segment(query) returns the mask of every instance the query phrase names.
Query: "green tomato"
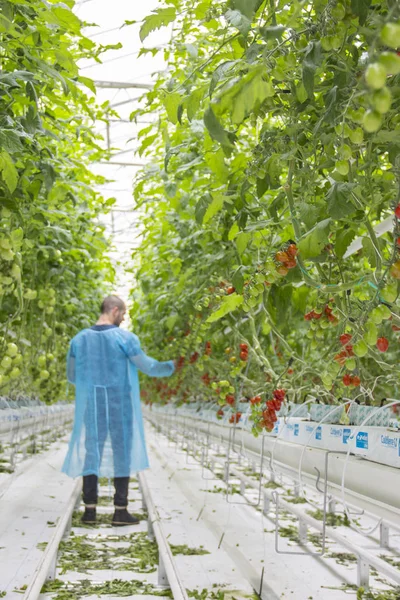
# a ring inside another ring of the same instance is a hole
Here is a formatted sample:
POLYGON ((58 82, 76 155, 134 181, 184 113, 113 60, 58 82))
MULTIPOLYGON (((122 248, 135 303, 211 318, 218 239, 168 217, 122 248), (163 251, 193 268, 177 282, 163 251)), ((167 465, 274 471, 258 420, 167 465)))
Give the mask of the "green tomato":
POLYGON ((47 353, 46 358, 47 356, 47 360, 52 361, 56 358, 55 357, 54 354, 50 353, 47 353))
POLYGON ((337 20, 340 21, 345 18, 346 12, 345 7, 340 3, 336 4, 332 9, 331 12, 332 17, 337 20))
POLYGON ((352 143, 356 144, 360 144, 363 142, 364 136, 363 130, 360 128, 356 128, 355 130, 351 130, 349 137, 352 143))
POLYGON ((349 172, 349 164, 347 160, 340 160, 335 163, 335 167, 339 174, 340 173, 342 175, 347 175, 349 172))
POLYGON ((368 352, 368 347, 364 340, 359 340, 355 345, 354 343, 353 350, 354 352, 357 357, 364 357, 368 352))
POLYGON ((385 85, 382 89, 375 91, 372 97, 372 103, 373 107, 378 113, 383 114, 387 113, 390 109, 392 102, 392 96, 390 91, 385 85))
POLYGON ((376 62, 374 63, 370 63, 367 68, 365 74, 365 79, 368 86, 372 89, 376 90, 381 88, 385 85, 386 81, 387 73, 386 75, 386 70, 382 64, 376 62))
POLYGON ((0 249, 0 255, 3 260, 8 261, 8 262, 13 260, 15 255, 15 254, 12 250, 8 250, 0 249))
POLYGON ((40 368, 42 368, 46 366, 46 356, 44 355, 40 355, 37 360, 37 363, 40 368))
POLYGON ((322 329, 318 329, 320 330, 317 330, 315 334, 317 339, 323 339, 325 334, 324 335, 324 331, 322 329))
POLYGON ((20 369, 18 367, 14 367, 11 371, 9 375, 11 379, 15 379, 19 377, 21 373, 20 369))
POLYGON ((370 321, 368 321, 365 327, 365 333, 363 337, 363 340, 369 345, 375 345, 378 337, 378 334, 376 326, 374 322, 370 321))
POLYGON ((352 156, 352 151, 349 145, 345 144, 344 144, 340 147, 339 151, 339 155, 342 160, 349 160, 352 156))
POLYGON ((39 376, 41 380, 45 380, 49 378, 50 374, 47 370, 41 370, 39 374, 39 376))
POLYGON ((400 23, 391 22, 386 24, 385 24, 381 31, 381 39, 384 44, 391 48, 396 49, 400 46, 400 23))
POLYGON ((333 380, 332 376, 327 373, 324 373, 321 377, 321 379, 324 385, 327 389, 330 389, 332 386, 333 380))
POLYGON ((333 35, 335 36, 329 36, 330 42, 334 50, 338 50, 341 46, 343 41, 341 37, 337 35, 333 35))
POLYGON ((395 301, 397 297, 397 285, 393 283, 387 285, 381 290, 380 294, 384 300, 390 303, 396 302, 395 301))
POLYGON ((311 342, 310 347, 311 345, 311 349, 316 349, 318 346, 318 341, 316 339, 312 339, 311 342))
POLYGON ((10 356, 5 356, 2 360, 0 364, 2 368, 6 371, 7 370, 11 367, 12 363, 12 360, 10 356))
POLYGON ((37 297, 37 292, 28 288, 25 292, 24 294, 24 298, 28 300, 35 300, 37 297))
POLYGON ((380 307, 377 307, 373 309, 370 314, 370 320, 375 324, 381 324, 383 319, 383 316, 380 310, 380 307))
POLYGON ((8 343, 7 345, 7 349, 6 354, 11 357, 15 357, 18 353, 18 346, 14 343, 8 343))
POLYGON ((354 358, 350 358, 348 359, 347 359, 345 364, 346 368, 350 371, 353 371, 356 367, 356 362, 354 358))
POLYGON ((385 52, 380 55, 379 61, 385 68, 388 75, 395 75, 400 73, 400 57, 394 52, 385 52))
POLYGON ((357 110, 351 110, 347 113, 349 117, 353 122, 361 124, 363 121, 364 116, 365 112, 364 109, 361 108, 357 110))
POLYGON ((321 45, 324 51, 328 51, 327 52, 332 50, 332 44, 330 39, 328 36, 324 36, 321 40, 321 45))
POLYGON ((385 305, 380 305, 380 306, 376 308, 378 309, 382 317, 382 320, 386 320, 391 318, 391 312, 389 308, 385 305))
POLYGON ((382 118, 380 114, 375 111, 369 110, 364 114, 363 121, 363 127, 368 133, 372 133, 378 131, 382 124, 382 118))
POLYGON ((17 354, 13 359, 13 365, 15 366, 20 365, 23 361, 23 359, 22 354, 17 354))

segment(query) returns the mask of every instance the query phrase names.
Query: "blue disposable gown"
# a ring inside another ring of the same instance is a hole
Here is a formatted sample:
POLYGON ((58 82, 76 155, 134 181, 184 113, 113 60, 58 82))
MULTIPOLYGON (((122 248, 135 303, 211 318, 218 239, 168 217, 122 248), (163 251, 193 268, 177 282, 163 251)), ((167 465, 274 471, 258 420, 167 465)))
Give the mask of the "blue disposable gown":
POLYGON ((138 370, 150 376, 157 377, 170 376, 174 371, 174 361, 160 362, 147 356, 141 349, 138 336, 115 326, 104 330, 85 329, 72 339, 68 355, 67 368, 68 380, 76 386, 76 395, 74 425, 67 455, 62 470, 71 477, 94 474, 107 477, 127 477, 132 473, 149 467, 146 449, 141 409, 138 370))

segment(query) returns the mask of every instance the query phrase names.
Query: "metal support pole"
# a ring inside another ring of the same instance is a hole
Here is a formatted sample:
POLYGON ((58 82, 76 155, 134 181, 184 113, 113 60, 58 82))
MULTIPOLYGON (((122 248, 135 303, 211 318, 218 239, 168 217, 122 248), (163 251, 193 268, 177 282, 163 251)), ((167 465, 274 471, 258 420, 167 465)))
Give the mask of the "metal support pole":
POLYGON ((263 515, 267 517, 270 510, 270 505, 271 501, 269 497, 266 493, 264 493, 263 502, 263 515))
POLYGON ((327 512, 332 514, 336 512, 336 500, 332 497, 331 496, 328 500, 328 510, 327 512))
POLYGON ((243 480, 241 480, 240 483, 240 493, 243 497, 245 495, 246 491, 246 486, 243 480))
POLYGON ((357 586, 362 587, 368 590, 369 588, 369 564, 362 557, 357 557, 357 586))
POLYGON ((380 525, 380 547, 383 548, 388 548, 389 546, 389 528, 386 524, 382 523, 380 525))
POLYGON ((305 544, 307 541, 307 526, 306 522, 300 519, 299 518, 298 527, 298 532, 299 540, 301 544, 305 544))
POLYGON ((161 556, 159 560, 158 571, 158 586, 163 587, 169 587, 168 583, 168 579, 164 564, 162 559, 161 556))
POLYGON ((150 518, 147 521, 147 531, 148 537, 152 542, 155 538, 154 531, 152 522, 150 518))
POLYGON ((46 580, 47 581, 55 580, 56 578, 57 565, 58 553, 56 553, 52 561, 47 575, 46 580))

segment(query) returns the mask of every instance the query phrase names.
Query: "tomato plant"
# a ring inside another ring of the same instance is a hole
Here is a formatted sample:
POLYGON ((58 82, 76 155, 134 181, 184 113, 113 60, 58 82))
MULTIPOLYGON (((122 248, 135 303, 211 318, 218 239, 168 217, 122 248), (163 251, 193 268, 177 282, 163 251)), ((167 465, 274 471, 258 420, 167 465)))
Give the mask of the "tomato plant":
MULTIPOLYGON (((134 255, 137 285, 133 292, 132 320, 152 353, 181 355, 199 352, 199 360, 186 365, 171 384, 148 384, 147 399, 165 402, 200 398, 225 404, 225 392, 218 383, 227 380, 234 389, 236 399, 267 395, 251 408, 260 416, 275 386, 283 386, 289 399, 299 401, 311 392, 330 402, 346 394, 364 394, 366 399, 397 393, 399 338, 391 325, 400 325, 397 284, 400 277, 399 226, 394 217, 392 229, 381 235, 375 226, 391 216, 399 203, 400 109, 398 57, 395 46, 400 9, 397 3, 382 1, 378 12, 367 2, 315 0, 303 6, 278 0, 272 3, 260 0, 196 1, 175 0, 167 2, 145 19, 141 31, 143 41, 155 29, 173 23, 173 37, 166 49, 143 49, 143 52, 162 52, 169 66, 146 97, 146 107, 131 114, 131 120, 150 115, 153 123, 140 132, 140 152, 149 164, 136 181, 134 195, 142 216, 143 242, 134 255), (384 355, 376 349, 378 337, 391 341, 384 355), (206 352, 205 341, 212 343, 212 355, 206 352), (247 353, 239 348, 240 342, 248 345, 247 353), (342 335, 352 343, 341 344, 342 335)), ((271 426, 273 415, 265 415, 264 422, 271 426)))
POLYGON ((1 213, 0 236, 0 394, 37 394, 49 403, 65 397, 65 357, 70 339, 79 329, 92 323, 95 317, 105 281, 112 279, 112 270, 106 255, 107 244, 103 228, 97 221, 98 215, 108 211, 114 200, 106 201, 94 191, 94 183, 102 181, 89 171, 88 154, 94 160, 100 156, 101 149, 91 126, 96 118, 103 118, 105 112, 95 106, 93 82, 79 75, 77 62, 80 58, 97 55, 103 50, 81 34, 81 21, 72 13, 73 2, 58 3, 52 1, 0 0, 2 72, 0 80, 0 206, 1 213))

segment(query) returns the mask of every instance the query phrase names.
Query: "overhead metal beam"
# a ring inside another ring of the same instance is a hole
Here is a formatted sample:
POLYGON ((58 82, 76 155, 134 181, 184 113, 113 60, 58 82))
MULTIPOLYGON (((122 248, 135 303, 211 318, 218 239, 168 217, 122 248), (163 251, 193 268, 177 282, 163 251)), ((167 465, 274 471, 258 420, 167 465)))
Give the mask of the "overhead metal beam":
POLYGON ((152 84, 141 83, 131 82, 124 82, 102 81, 95 81, 94 83, 96 87, 100 88, 109 89, 143 89, 152 90, 155 86, 152 84))

